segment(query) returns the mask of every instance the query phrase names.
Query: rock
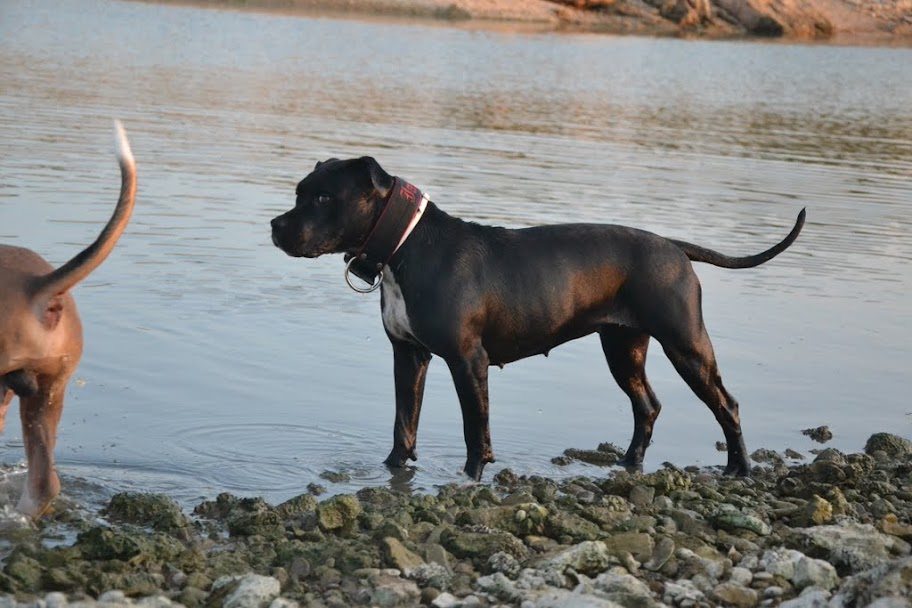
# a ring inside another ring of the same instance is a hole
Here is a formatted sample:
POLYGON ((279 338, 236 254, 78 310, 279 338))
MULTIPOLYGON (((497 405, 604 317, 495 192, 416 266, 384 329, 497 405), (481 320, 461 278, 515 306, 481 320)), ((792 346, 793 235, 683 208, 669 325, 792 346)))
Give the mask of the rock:
POLYGON ((702 591, 696 586, 692 580, 681 579, 674 582, 667 582, 664 588, 663 601, 667 604, 672 605, 683 606, 706 605, 707 599, 702 591))
POLYGON ((619 458, 616 453, 596 450, 588 450, 569 448, 564 451, 564 457, 575 460, 598 466, 613 466, 618 462, 619 458))
POLYGON ((553 568, 561 572, 571 567, 574 571, 590 576, 594 576, 606 570, 619 562, 603 541, 585 541, 546 557, 539 562, 540 567, 547 568, 553 568))
POLYGON ((189 525, 189 520, 183 513, 175 500, 165 495, 129 492, 114 494, 103 513, 110 521, 122 522, 151 528, 158 531, 175 533, 184 529, 189 525))
POLYGON ((602 531, 597 525, 573 513, 562 511, 558 511, 551 514, 546 523, 546 532, 548 536, 558 539, 562 537, 568 537, 573 542, 579 542, 589 540, 595 540, 602 536, 602 531))
POLYGON ((832 431, 826 425, 818 427, 805 429, 801 431, 803 435, 810 437, 813 440, 819 443, 825 443, 829 441, 833 438, 832 431))
POLYGON ((829 591, 833 589, 838 584, 839 578, 835 568, 828 562, 814 558, 802 557, 795 563, 792 581, 795 586, 798 590, 803 590, 808 587, 814 587, 829 591))
POLYGON ((564 589, 549 589, 538 594, 534 598, 526 599, 522 604, 522 608, 625 608, 615 602, 592 595, 588 595, 569 591, 564 589))
POLYGON ((912 556, 891 561, 848 578, 840 587, 833 599, 833 606, 873 606, 877 601, 895 598, 912 598, 912 556))
POLYGON ((372 587, 370 594, 370 603, 381 608, 396 608, 416 605, 421 595, 420 590, 414 581, 404 579, 386 574, 381 574, 369 579, 372 587))
POLYGON ((63 608, 68 604, 66 595, 60 592, 52 592, 47 594, 44 598, 46 608, 63 608))
POLYGON ((504 552, 499 552, 492 555, 488 560, 487 565, 488 571, 493 572, 500 572, 510 578, 516 578, 519 574, 521 570, 521 563, 514 557, 508 553, 504 552))
POLYGON ((625 532, 627 533, 614 534, 606 538, 602 541, 609 551, 616 556, 620 557, 623 553, 628 553, 641 562, 648 560, 652 556, 655 545, 653 538, 649 534, 636 532, 625 532))
POLYGON ((444 531, 440 536, 441 543, 448 551, 458 558, 473 560, 480 569, 494 553, 505 552, 518 558, 524 557, 527 552, 526 546, 514 536, 501 530, 473 528, 463 529, 450 528, 444 531))
POLYGON ((458 608, 461 604, 460 600, 451 594, 446 592, 439 594, 431 603, 432 608, 458 608))
POLYGON ((753 574, 750 569, 739 567, 733 567, 729 574, 729 581, 737 585, 749 587, 753 579, 753 574))
POLYGON ((110 590, 99 595, 97 601, 101 603, 121 604, 126 603, 126 596, 123 591, 117 590, 110 590))
POLYGON ((797 598, 782 602, 778 608, 827 608, 830 604, 830 593, 821 589, 809 588, 797 598))
POLYGON ((794 574, 795 564, 805 556, 798 551, 787 549, 775 549, 764 552, 759 562, 758 567, 761 571, 773 576, 789 581, 793 580, 794 574))
POLYGON ((869 437, 865 445, 864 450, 866 454, 871 455, 878 451, 884 452, 891 457, 897 457, 906 456, 912 454, 912 441, 896 435, 888 433, 875 433, 869 437))
POLYGON ((907 542, 912 541, 912 524, 900 522, 895 514, 888 514, 883 519, 880 526, 881 529, 884 533, 901 538, 907 542))
POLYGON ((299 606, 298 602, 290 599, 279 597, 274 600, 270 603, 269 608, 298 608, 299 606))
POLYGON ((731 606, 735 608, 754 608, 758 602, 758 594, 756 590, 729 582, 718 584, 712 591, 712 597, 719 602, 726 606, 731 606))
POLYGON ((328 470, 323 472, 319 475, 322 479, 326 480, 332 483, 342 483, 350 481, 351 477, 348 473, 335 471, 330 471, 328 470))
POLYGON ((736 532, 740 530, 748 530, 760 536, 766 536, 770 534, 771 530, 770 526, 755 515, 743 513, 733 509, 720 509, 709 518, 711 523, 717 528, 725 530, 729 532, 736 532))
POLYGON ((425 561, 421 557, 405 547, 399 540, 391 537, 383 538, 380 544, 380 550, 386 566, 399 569, 408 578, 417 567, 425 565, 425 561))
POLYGON ((210 597, 207 603, 215 601, 223 608, 267 608, 270 604, 280 593, 280 582, 273 578, 250 573, 240 576, 222 576, 213 583, 210 597))
POLYGON ((675 548, 675 544, 673 540, 667 536, 663 536, 659 541, 652 553, 652 557, 642 566, 651 571, 658 571, 667 563, 674 553, 675 548))
POLYGON ((408 578, 415 580, 421 587, 431 587, 440 590, 448 589, 453 575, 451 571, 437 563, 428 563, 417 567, 407 574, 408 578))
POLYGON ((317 509, 317 520, 321 531, 347 535, 351 533, 355 527, 358 517, 362 511, 362 506, 356 497, 348 495, 340 495, 328 499, 319 505, 317 509))
POLYGON ((833 507, 831 503, 825 499, 815 494, 808 502, 802 510, 800 520, 801 525, 808 526, 815 526, 830 523, 833 519, 833 507))
POLYGON ((794 529, 787 540, 810 556, 826 560, 835 566, 842 574, 857 572, 878 566, 893 556, 907 556, 912 549, 909 544, 899 538, 881 533, 873 525, 854 523, 843 525, 829 525, 794 529))
POLYGON ((601 592, 605 598, 628 608, 653 608, 658 605, 648 585, 629 574, 623 573, 622 568, 620 573, 606 572, 599 575, 593 582, 594 587, 601 592))
POLYGON ((628 498, 629 502, 634 505, 637 509, 645 509, 652 505, 653 501, 655 498, 655 487, 636 485, 631 488, 628 498))
POLYGON ((490 575, 481 577, 476 581, 477 589, 503 602, 515 604, 521 600, 521 596, 513 582, 502 573, 496 572, 490 575))

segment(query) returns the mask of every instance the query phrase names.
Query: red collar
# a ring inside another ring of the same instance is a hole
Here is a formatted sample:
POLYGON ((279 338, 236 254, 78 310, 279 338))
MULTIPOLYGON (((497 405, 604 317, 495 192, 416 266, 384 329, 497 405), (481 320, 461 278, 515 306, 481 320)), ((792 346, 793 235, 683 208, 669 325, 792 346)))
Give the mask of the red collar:
POLYGON ((373 284, 377 277, 420 220, 428 201, 427 197, 415 186, 395 176, 394 183, 386 203, 377 221, 364 243, 349 264, 351 272, 366 282, 373 284))

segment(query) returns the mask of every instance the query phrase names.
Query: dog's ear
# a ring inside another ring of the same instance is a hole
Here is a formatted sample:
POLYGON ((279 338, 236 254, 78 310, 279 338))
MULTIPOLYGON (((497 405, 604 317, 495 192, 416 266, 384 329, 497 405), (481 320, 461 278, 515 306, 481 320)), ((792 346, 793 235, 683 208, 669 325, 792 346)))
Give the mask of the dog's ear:
POLYGON ((324 164, 331 162, 337 162, 340 160, 336 158, 330 158, 324 161, 317 161, 317 162, 314 167, 314 170, 318 169, 318 168, 324 164))
POLYGON ((388 194, 394 183, 393 177, 388 174, 379 164, 375 159, 369 156, 365 156, 358 159, 358 162, 363 165, 364 169, 368 176, 374 189, 382 196, 384 197, 388 194))

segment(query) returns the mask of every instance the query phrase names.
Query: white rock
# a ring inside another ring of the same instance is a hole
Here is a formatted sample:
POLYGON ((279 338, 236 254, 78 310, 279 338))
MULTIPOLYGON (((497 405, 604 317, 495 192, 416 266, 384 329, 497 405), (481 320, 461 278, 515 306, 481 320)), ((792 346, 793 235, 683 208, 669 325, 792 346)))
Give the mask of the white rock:
POLYGON ((279 597, 272 601, 268 608, 299 608, 298 602, 285 598, 279 597))
POLYGON ((100 603, 112 603, 121 604, 126 603, 126 597, 123 591, 115 590, 109 590, 100 595, 97 600, 100 603))
POLYGON ((562 589, 550 589, 522 603, 522 608, 624 608, 619 604, 599 597, 594 595, 583 595, 562 589))
POLYGON ((447 592, 443 592, 436 597, 431 603, 432 608, 457 608, 461 603, 459 599, 447 592))
POLYGON ((174 605, 173 603, 168 597, 158 595, 160 596, 152 596, 139 599, 134 603, 138 606, 142 606, 145 608, 168 608, 174 605))
POLYGON ((808 588, 798 597, 781 603, 779 608, 825 608, 829 605, 830 593, 821 589, 808 588))
POLYGON ((53 592, 46 594, 44 600, 47 608, 62 608, 67 605, 68 601, 67 600, 66 595, 60 592, 53 592))

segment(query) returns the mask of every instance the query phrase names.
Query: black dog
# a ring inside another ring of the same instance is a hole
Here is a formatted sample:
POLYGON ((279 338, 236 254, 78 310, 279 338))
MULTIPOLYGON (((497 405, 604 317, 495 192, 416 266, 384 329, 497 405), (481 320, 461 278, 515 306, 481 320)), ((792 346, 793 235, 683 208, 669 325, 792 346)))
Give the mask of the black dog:
POLYGON ((322 162, 297 185, 295 208, 272 220, 272 242, 293 257, 315 257, 329 253, 347 253, 349 268, 368 282, 382 283, 381 307, 384 326, 393 348, 396 404, 393 448, 385 463, 394 468, 416 459, 416 437, 428 363, 434 353, 449 365, 461 406, 467 455, 465 473, 478 480, 486 463, 494 461, 489 432, 488 368, 547 352, 565 342, 597 332, 612 375, 631 401, 635 426, 632 440, 621 465, 640 467, 661 407, 645 375, 645 362, 650 336, 658 341, 680 375, 710 409, 723 429, 728 449, 727 474, 750 474, 736 401, 723 386, 701 310, 701 287, 690 261, 704 262, 726 268, 751 268, 772 259, 795 241, 804 223, 805 210, 801 211, 791 232, 780 243, 762 253, 745 257, 730 257, 699 246, 628 227, 596 224, 572 224, 513 229, 480 225, 449 216, 410 185, 386 173, 372 157, 322 162))

